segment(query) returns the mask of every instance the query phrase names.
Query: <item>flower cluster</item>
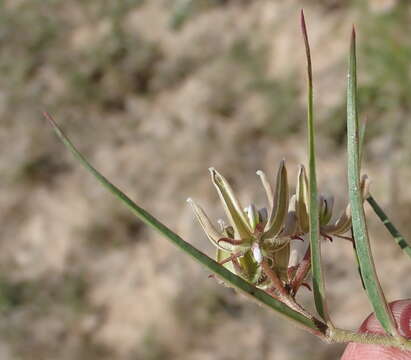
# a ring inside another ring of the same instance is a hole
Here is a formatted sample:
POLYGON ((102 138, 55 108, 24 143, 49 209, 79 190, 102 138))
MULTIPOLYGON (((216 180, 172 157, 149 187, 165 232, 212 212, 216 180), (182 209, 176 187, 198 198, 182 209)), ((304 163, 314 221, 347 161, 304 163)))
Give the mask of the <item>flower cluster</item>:
MULTIPOLYGON (((202 208, 191 199, 187 200, 191 205, 198 220, 208 238, 217 249, 216 260, 232 272, 258 287, 270 291, 281 289, 294 296, 306 277, 310 269, 310 250, 307 235, 309 231, 309 212, 308 179, 304 166, 300 166, 295 194, 290 197, 286 166, 283 160, 278 167, 274 190, 263 171, 257 171, 265 191, 268 201, 268 207, 259 209, 253 204, 243 208, 226 179, 213 168, 209 169, 213 183, 223 204, 229 223, 219 220, 219 229, 214 226, 202 208)), ((333 220, 333 197, 320 195, 319 200, 319 219, 321 236, 331 241, 334 236, 352 240, 342 235, 351 229, 351 213, 349 204, 340 216, 333 220)), ((368 186, 368 181, 365 175, 361 183, 363 198, 365 198, 368 186)))

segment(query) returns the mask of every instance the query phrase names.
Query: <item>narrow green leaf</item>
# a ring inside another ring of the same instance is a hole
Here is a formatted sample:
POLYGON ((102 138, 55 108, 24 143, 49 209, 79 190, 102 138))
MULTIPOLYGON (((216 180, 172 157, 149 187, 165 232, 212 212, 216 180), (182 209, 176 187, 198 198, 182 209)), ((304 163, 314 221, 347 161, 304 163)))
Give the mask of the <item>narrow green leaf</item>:
POLYGON ((360 127, 359 138, 359 153, 360 171, 363 157, 365 140, 366 128, 367 123, 367 119, 365 119, 362 123, 360 127))
POLYGON ((311 319, 292 309, 283 303, 272 297, 264 291, 255 287, 231 272, 208 256, 203 253, 184 240, 142 208, 137 205, 126 195, 96 170, 76 148, 57 125, 49 114, 44 114, 49 121, 57 135, 64 144, 80 162, 99 182, 125 205, 142 221, 147 225, 157 231, 179 248, 195 260, 238 290, 259 303, 266 306, 277 313, 293 321, 299 326, 319 336, 324 337, 327 326, 319 321, 311 319))
POLYGON ((376 214, 387 229, 389 231, 393 238, 399 246, 407 255, 411 257, 411 247, 395 226, 393 224, 374 198, 371 194, 367 199, 368 202, 376 214))
POLYGON ((349 67, 347 93, 347 137, 348 165, 348 175, 349 193, 352 215, 352 224, 357 253, 361 271, 366 289, 367 294, 375 312, 376 316, 387 333, 393 335, 397 335, 397 328, 391 312, 388 306, 378 279, 371 251, 363 205, 363 197, 360 190, 360 175, 359 126, 357 108, 357 92, 356 67, 355 30, 353 28, 349 61, 349 67))
POLYGON ((317 187, 315 155, 315 137, 313 113, 313 91, 312 70, 310 49, 304 14, 301 10, 301 26, 305 45, 307 62, 308 88, 308 114, 307 118, 308 136, 309 166, 309 228, 311 252, 311 261, 313 280, 313 290, 316 308, 319 315, 330 324, 330 320, 327 307, 325 295, 325 286, 321 260, 321 243, 319 221, 319 213, 317 187))

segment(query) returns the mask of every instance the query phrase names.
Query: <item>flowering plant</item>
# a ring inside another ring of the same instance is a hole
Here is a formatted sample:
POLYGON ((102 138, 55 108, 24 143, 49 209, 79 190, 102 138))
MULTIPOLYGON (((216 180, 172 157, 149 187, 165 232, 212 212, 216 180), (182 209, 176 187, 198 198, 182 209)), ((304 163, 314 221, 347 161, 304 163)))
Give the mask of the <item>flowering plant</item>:
POLYGON ((183 239, 135 203, 95 169, 73 145, 48 113, 44 113, 58 136, 66 146, 89 171, 111 192, 118 198, 142 221, 156 230, 190 256, 210 270, 217 278, 277 313, 292 321, 300 327, 328 342, 351 342, 386 345, 411 350, 411 341, 400 335, 398 326, 386 301, 377 276, 372 256, 363 204, 365 200, 369 203, 395 240, 406 253, 411 256, 411 248, 387 217, 369 191, 367 177, 361 174, 361 160, 364 126, 360 127, 357 110, 357 97, 355 31, 352 31, 347 90, 347 137, 349 204, 343 213, 332 222, 333 199, 322 195, 318 196, 316 176, 315 146, 313 108, 313 88, 310 50, 304 16, 301 11, 301 22, 307 60, 308 98, 307 124, 308 134, 308 174, 301 165, 298 175, 296 193, 290 196, 285 161, 281 162, 278 170, 274 190, 263 171, 257 171, 267 196, 268 208, 258 209, 253 205, 243 209, 226 179, 214 169, 210 168, 211 178, 224 206, 229 222, 219 221, 220 229, 216 228, 200 206, 188 199, 197 218, 209 239, 217 249, 216 261, 204 254, 183 239), (365 290, 378 320, 385 331, 383 335, 354 332, 335 327, 328 312, 321 258, 321 241, 339 237, 353 242, 365 290), (295 296, 299 288, 303 285, 310 270, 312 275, 312 289, 317 315, 311 314, 296 302, 295 296), (350 236, 343 235, 351 230, 350 236))

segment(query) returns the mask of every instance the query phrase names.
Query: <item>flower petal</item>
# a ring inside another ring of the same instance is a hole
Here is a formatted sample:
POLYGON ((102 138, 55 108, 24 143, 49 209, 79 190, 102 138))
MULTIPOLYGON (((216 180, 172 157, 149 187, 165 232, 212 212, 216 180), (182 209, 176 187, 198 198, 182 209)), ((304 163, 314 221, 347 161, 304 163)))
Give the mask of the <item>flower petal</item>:
POLYGON ((296 195, 294 194, 291 198, 289 204, 289 208, 284 222, 284 226, 283 230, 280 234, 280 236, 289 237, 293 236, 297 233, 298 229, 298 221, 296 213, 296 195))
POLYGON ((196 217, 204 231, 209 239, 213 244, 215 246, 219 249, 226 251, 232 251, 232 245, 227 243, 223 244, 228 247, 220 246, 219 240, 225 236, 218 231, 213 225, 202 208, 198 205, 190 198, 186 200, 190 205, 195 213, 196 217))
POLYGON ((272 208, 274 201, 274 195, 272 187, 268 180, 267 176, 266 175, 263 171, 259 170, 255 173, 259 176, 264 188, 266 193, 269 206, 269 214, 271 215, 273 208, 272 208))
POLYGON ((226 225, 224 221, 221 219, 220 219, 217 221, 220 227, 220 230, 223 235, 228 238, 234 239, 235 235, 234 228, 230 225, 226 225))
POLYGON ((297 186, 296 191, 296 211, 299 227, 302 233, 306 234, 309 230, 309 225, 308 202, 308 181, 304 165, 300 165, 298 176, 297 186))
POLYGON ((282 231, 285 218, 287 214, 289 202, 289 191, 288 186, 287 171, 285 166, 285 162, 286 161, 282 160, 279 167, 277 174, 275 193, 273 198, 272 211, 270 212, 268 221, 265 228, 264 239, 274 238, 282 231))
POLYGON ((308 235, 305 235, 302 237, 303 241, 294 241, 290 242, 290 257, 288 266, 291 267, 297 266, 300 263, 304 256, 309 246, 309 242, 308 235))
POLYGON ((334 202, 334 197, 330 195, 326 196, 322 195, 320 197, 320 225, 323 226, 327 225, 331 219, 334 202))
POLYGON ((248 218, 248 222, 250 225, 253 232, 254 232, 256 227, 259 222, 259 214, 255 206, 256 205, 250 204, 245 210, 245 212, 248 218))
POLYGON ((259 216, 259 223, 266 223, 268 219, 268 212, 266 208, 262 208, 258 210, 259 216))
POLYGON ((223 176, 218 173, 214 168, 210 168, 209 170, 211 174, 212 181, 216 188, 223 204, 227 215, 236 231, 238 237, 243 240, 247 240, 251 239, 252 235, 252 231, 245 215, 241 206, 239 202, 235 196, 233 191, 231 187, 223 176))
POLYGON ((273 265, 273 269, 281 280, 287 280, 287 272, 288 266, 290 259, 290 242, 282 248, 280 250, 273 253, 273 261, 274 261, 273 265))

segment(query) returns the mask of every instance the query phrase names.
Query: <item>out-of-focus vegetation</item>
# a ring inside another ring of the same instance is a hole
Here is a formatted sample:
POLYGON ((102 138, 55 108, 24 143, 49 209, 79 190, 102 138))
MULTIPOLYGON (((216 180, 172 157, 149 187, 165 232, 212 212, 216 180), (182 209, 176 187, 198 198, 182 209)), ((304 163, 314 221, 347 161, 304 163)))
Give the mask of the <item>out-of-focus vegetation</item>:
POLYGON ((373 16, 372 21, 368 21, 364 27, 366 41, 363 42, 363 67, 366 71, 360 91, 363 110, 370 119, 370 130, 379 135, 388 131, 395 139, 395 147, 407 144, 408 135, 411 129, 408 124, 411 110, 411 44, 407 39, 407 35, 411 30, 409 5, 404 2, 401 2, 389 12, 373 16))
MULTIPOLYGON (((361 71, 359 89, 362 117, 369 119, 367 136, 372 138, 388 132, 394 138, 395 148, 404 143, 411 130, 406 123, 410 113, 411 83, 410 71, 411 57, 411 44, 407 39, 407 34, 410 30, 410 11, 409 4, 402 2, 390 7, 381 9, 375 12, 371 12, 369 7, 365 2, 355 6, 361 16, 357 26, 360 30, 361 45, 359 50, 360 58, 359 64, 361 71)), ((345 130, 343 122, 331 125, 331 132, 338 142, 345 130)), ((345 115, 345 104, 336 107, 334 116, 339 118, 345 115)))

